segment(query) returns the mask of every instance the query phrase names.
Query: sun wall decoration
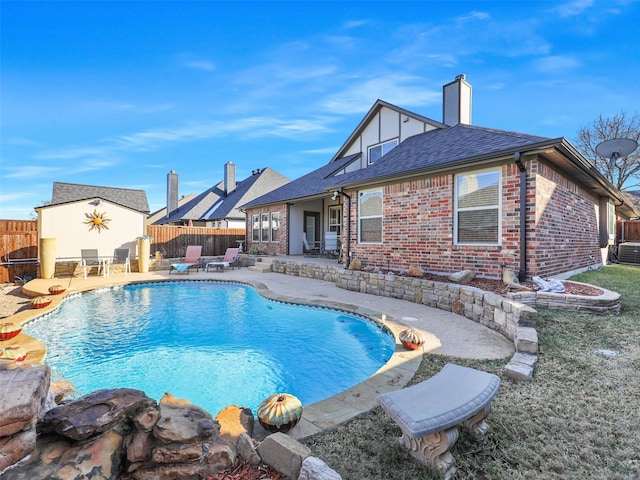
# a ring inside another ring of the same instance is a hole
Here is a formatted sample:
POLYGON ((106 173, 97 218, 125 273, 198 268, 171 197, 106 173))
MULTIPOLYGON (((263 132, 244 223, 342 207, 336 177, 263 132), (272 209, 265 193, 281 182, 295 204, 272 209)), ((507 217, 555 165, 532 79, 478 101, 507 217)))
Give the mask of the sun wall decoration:
POLYGON ((106 212, 101 212, 101 213, 94 209, 93 213, 84 213, 87 220, 82 223, 89 225, 89 231, 96 230, 99 234, 103 229, 108 230, 109 228, 107 224, 112 220, 106 217, 106 212))

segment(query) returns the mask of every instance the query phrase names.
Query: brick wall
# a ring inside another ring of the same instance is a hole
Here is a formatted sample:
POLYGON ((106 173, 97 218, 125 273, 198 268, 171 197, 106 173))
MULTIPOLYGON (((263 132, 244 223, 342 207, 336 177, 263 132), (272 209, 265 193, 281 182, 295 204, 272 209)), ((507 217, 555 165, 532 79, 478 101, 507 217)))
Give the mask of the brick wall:
POLYGON ((287 206, 285 203, 247 210, 246 220, 247 244, 245 251, 249 251, 253 248, 258 249, 261 254, 278 255, 288 255, 288 217, 287 206), (252 240, 252 218, 253 214, 270 213, 273 212, 280 212, 280 233, 278 242, 264 242, 260 241, 256 242, 252 240))
POLYGON ((587 267, 600 261, 600 251, 598 239, 598 198, 594 196, 546 164, 534 160, 532 164, 532 176, 535 182, 535 209, 533 223, 530 227, 527 257, 531 275, 538 275, 543 277, 587 267))
MULTIPOLYGON (((454 183, 452 175, 419 179, 388 185, 383 188, 383 245, 354 244, 351 251, 366 264, 401 269, 415 264, 428 271, 449 272, 469 269, 484 277, 501 277, 503 264, 518 271, 519 259, 519 173, 515 164, 502 165, 502 244, 498 246, 454 246, 454 206, 453 201, 454 183)), ((357 220, 357 204, 353 209, 354 231, 357 220)))

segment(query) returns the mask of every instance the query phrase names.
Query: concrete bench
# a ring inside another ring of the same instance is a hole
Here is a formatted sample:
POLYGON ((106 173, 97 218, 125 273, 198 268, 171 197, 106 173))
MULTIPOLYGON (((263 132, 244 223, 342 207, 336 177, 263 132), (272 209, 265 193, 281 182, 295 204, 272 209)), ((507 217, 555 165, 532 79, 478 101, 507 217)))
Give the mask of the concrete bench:
POLYGON ((427 380, 407 388, 378 395, 377 400, 384 410, 401 428, 403 435, 398 439, 398 443, 409 451, 411 455, 420 461, 435 467, 448 479, 455 473, 454 460, 449 450, 458 439, 458 426, 465 428, 478 444, 478 450, 482 448, 488 427, 484 420, 490 412, 490 402, 496 394, 500 383, 500 378, 495 375, 473 369, 452 364, 447 364, 439 373, 427 380))

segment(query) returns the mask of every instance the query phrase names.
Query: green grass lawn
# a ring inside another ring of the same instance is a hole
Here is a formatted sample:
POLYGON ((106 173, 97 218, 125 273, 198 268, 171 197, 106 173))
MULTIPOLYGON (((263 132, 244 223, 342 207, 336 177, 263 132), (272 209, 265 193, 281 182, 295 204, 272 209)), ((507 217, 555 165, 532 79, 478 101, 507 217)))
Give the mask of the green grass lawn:
MULTIPOLYGON (((622 294, 622 312, 615 316, 604 316, 540 309, 537 329, 539 340, 539 360, 535 368, 533 382, 517 383, 502 377, 508 358, 498 361, 469 361, 434 355, 426 355, 412 383, 423 381, 437 373, 448 361, 497 374, 503 379, 487 422, 489 426, 488 440, 481 455, 473 453, 474 446, 464 434, 452 450, 458 470, 457 479, 608 479, 640 479, 640 268, 616 265, 574 276, 572 280, 590 283, 622 294), (615 356, 602 355, 601 350, 618 352, 615 356)), ((310 438, 306 442, 314 455, 322 459, 346 480, 385 479, 436 479, 441 477, 394 445, 401 430, 378 408, 329 432, 310 438)))

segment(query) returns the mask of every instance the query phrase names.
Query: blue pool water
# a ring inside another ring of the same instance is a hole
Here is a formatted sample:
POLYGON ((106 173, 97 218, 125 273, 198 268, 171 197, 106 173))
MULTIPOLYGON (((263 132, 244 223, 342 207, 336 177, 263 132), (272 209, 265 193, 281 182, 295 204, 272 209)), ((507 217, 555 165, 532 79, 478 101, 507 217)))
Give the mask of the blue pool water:
POLYGON ((158 401, 166 391, 188 400, 214 414, 231 404, 250 408, 255 414, 261 401, 274 393, 292 393, 306 405, 325 399, 368 378, 392 356, 395 344, 393 337, 368 320, 339 311, 273 302, 262 297, 252 287, 220 282, 169 282, 137 285, 94 291, 65 300, 58 312, 25 325, 24 332, 45 342, 47 349, 47 363, 84 394, 100 389, 125 387, 139 389, 158 401))

